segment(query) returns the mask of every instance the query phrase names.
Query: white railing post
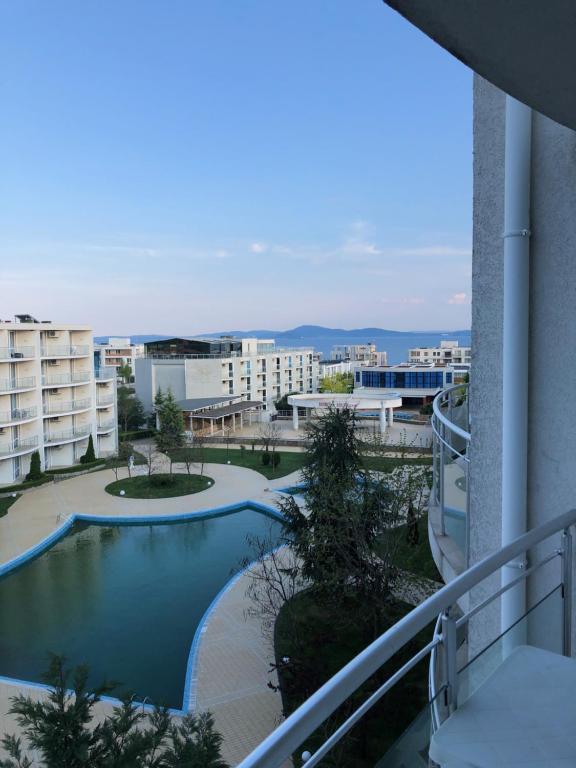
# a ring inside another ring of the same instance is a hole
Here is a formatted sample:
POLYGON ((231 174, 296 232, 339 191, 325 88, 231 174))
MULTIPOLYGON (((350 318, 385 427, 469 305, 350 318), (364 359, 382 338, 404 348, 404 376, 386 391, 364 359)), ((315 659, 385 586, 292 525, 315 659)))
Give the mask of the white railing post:
POLYGON ((457 631, 456 622, 451 613, 451 607, 442 613, 441 623, 443 656, 443 664, 444 684, 446 688, 446 704, 451 713, 458 707, 458 679, 457 656, 457 631))
POLYGON ((572 583, 573 551, 572 537, 569 527, 563 530, 562 539, 562 585, 563 607, 563 654, 568 657, 571 657, 572 635, 572 598, 573 594, 572 583))

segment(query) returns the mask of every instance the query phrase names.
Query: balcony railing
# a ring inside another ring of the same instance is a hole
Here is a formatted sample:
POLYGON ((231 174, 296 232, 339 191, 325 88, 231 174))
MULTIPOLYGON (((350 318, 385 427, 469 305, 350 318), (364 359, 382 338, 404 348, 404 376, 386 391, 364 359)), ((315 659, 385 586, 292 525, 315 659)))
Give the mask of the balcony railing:
POLYGON ((15 409, 9 411, 0 413, 0 423, 4 424, 12 422, 22 421, 35 418, 37 416, 38 410, 36 406, 27 408, 15 409))
POLYGON ((46 345, 41 348, 41 356, 45 358, 58 357, 68 357, 85 356, 89 355, 89 345, 46 345))
POLYGON ((95 373, 96 380, 102 381, 109 380, 115 380, 118 374, 116 368, 112 367, 100 367, 95 373))
MULTIPOLYGON (((295 754, 301 754, 305 768, 314 768, 337 745, 404 676, 418 664, 429 658, 429 701, 422 713, 381 761, 373 760, 379 766, 428 765, 427 756, 444 765, 494 765, 487 759, 477 762, 479 742, 483 747, 493 737, 502 744, 506 727, 514 730, 513 744, 529 739, 534 727, 551 730, 556 744, 573 739, 573 717, 561 717, 565 701, 557 695, 557 668, 565 669, 572 681, 576 676, 576 661, 571 659, 572 601, 572 536, 569 528, 576 523, 576 510, 571 510, 527 533, 470 568, 412 610, 327 681, 239 764, 238 768, 280 768, 295 754), (546 566, 547 592, 517 620, 501 631, 497 614, 495 636, 486 631, 499 598, 510 590, 528 585, 533 574, 546 566), (350 715, 341 715, 330 729, 322 725, 404 647, 436 620, 436 628, 429 641, 368 695, 350 715), (529 568, 517 567, 538 546, 539 559, 531 559, 529 568), (472 620, 489 606, 488 622, 472 624, 472 620), (471 593, 481 584, 486 585, 478 603, 471 593), (542 630, 531 634, 531 647, 525 646, 529 628, 542 630), (558 563, 558 576, 549 566, 558 563), (486 691, 493 692, 487 705, 486 691), (475 636, 477 626, 483 630, 475 636)), ((356 740, 351 749, 359 748, 356 740)))
POLYGON ((97 405, 100 406, 106 406, 111 405, 113 404, 115 399, 113 395, 109 395, 105 396, 101 396, 97 398, 97 405))
POLYGON ((449 536, 462 553, 464 568, 469 563, 469 530, 468 521, 469 499, 469 449, 471 437, 469 419, 469 384, 462 384, 447 389, 438 394, 434 400, 432 421, 433 439, 433 474, 434 480, 431 501, 431 520, 434 516, 434 505, 438 513, 438 519, 441 536, 449 536))
POLYGON ((37 435, 29 438, 18 438, 6 444, 0 444, 0 456, 8 456, 22 452, 32 450, 38 446, 38 439, 37 435))
POLYGON ((22 347, 0 347, 0 360, 16 360, 24 358, 33 358, 35 354, 35 350, 33 346, 24 346, 22 347))
POLYGON ((33 376, 29 377, 5 379, 0 379, 0 391, 6 392, 23 389, 30 389, 35 387, 36 383, 36 378, 33 376))
POLYGON ((43 386, 54 386, 89 382, 91 378, 91 374, 90 371, 80 371, 78 372, 55 374, 49 374, 43 375, 42 380, 43 386))
POLYGON ((107 432, 111 431, 116 428, 117 424, 114 420, 110 420, 97 425, 97 430, 100 434, 100 432, 107 432))
POLYGON ((44 415, 52 415, 83 410, 85 410, 91 407, 91 398, 86 398, 72 401, 57 401, 44 403, 43 408, 44 415))
POLYGON ((50 444, 62 442, 69 440, 81 439, 87 436, 91 433, 91 428, 89 424, 85 426, 79 427, 73 429, 56 432, 51 432, 44 435, 44 440, 45 444, 50 444))

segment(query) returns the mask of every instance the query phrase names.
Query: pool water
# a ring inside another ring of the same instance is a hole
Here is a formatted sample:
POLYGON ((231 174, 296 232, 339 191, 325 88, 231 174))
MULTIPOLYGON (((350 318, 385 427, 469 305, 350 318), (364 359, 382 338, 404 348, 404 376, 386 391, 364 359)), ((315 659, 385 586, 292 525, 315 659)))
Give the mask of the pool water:
POLYGON ((141 525, 94 525, 78 522, 65 537, 40 556, 0 579, 0 675, 28 681, 41 682, 49 651, 65 655, 71 665, 87 663, 91 670, 90 683, 113 680, 122 684, 120 689, 175 708, 181 708, 190 648, 200 620, 217 594, 240 568, 242 559, 255 556, 246 536, 269 536, 275 544, 282 534, 281 522, 249 508, 217 517, 177 523, 141 525))

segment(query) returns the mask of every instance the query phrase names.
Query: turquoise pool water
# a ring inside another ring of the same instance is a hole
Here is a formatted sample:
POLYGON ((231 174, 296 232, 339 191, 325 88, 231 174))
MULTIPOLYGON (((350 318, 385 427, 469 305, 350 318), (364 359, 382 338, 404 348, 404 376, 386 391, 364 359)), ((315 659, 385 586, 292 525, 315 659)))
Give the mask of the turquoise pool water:
POLYGON ((239 568, 243 558, 254 556, 246 536, 270 536, 275 544, 283 531, 280 522, 262 513, 249 508, 204 520, 148 525, 99 525, 76 523, 67 535, 43 554, 0 579, 0 675, 40 683, 49 652, 64 653, 71 664, 87 663, 91 670, 91 682, 98 683, 104 678, 122 683, 121 689, 177 709, 181 707, 191 643, 199 622, 216 595, 239 568))

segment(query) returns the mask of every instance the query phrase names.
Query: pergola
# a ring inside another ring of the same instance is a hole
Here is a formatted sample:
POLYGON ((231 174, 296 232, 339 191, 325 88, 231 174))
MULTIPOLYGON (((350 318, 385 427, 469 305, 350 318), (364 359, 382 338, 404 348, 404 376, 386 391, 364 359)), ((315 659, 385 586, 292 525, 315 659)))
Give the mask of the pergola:
POLYGON ((236 397, 219 397, 217 398, 199 398, 183 400, 178 403, 182 410, 185 422, 189 427, 190 432, 203 432, 208 431, 211 435, 218 431, 224 432, 228 428, 234 432, 237 427, 242 428, 246 419, 251 423, 254 415, 262 410, 262 401, 250 400, 241 400, 236 397))

